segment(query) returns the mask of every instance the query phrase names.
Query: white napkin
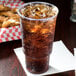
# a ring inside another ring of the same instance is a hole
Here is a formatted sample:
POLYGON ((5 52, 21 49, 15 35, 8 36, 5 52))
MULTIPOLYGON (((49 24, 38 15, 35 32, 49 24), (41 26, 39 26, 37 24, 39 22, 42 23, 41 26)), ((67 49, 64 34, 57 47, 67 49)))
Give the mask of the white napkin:
POLYGON ((76 48, 74 48, 74 52, 75 62, 75 71, 76 69, 76 48))
POLYGON ((76 48, 74 48, 74 52, 75 62, 75 76, 76 76, 76 48))
POLYGON ((58 42, 54 42, 53 45, 53 50, 51 55, 50 56, 50 64, 49 62, 50 67, 48 71, 42 74, 33 74, 28 72, 25 65, 26 64, 25 61, 25 56, 23 52, 21 47, 19 48, 14 49, 14 51, 22 66, 27 75, 28 76, 41 76, 51 74, 53 74, 66 71, 73 70, 74 70, 74 56, 72 54, 66 47, 63 43, 62 41, 56 41, 58 42))

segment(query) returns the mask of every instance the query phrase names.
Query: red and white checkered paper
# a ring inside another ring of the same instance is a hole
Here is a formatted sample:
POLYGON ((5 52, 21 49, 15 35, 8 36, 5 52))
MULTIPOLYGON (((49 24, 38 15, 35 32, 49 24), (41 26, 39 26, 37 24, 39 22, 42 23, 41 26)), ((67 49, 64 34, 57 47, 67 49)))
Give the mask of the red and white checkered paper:
MULTIPOLYGON (((19 26, 15 26, 7 28, 0 28, 0 43, 8 41, 16 40, 21 39, 21 36, 20 25, 19 26)), ((6 4, 4 5, 8 6, 12 8, 14 8, 17 7, 15 8, 19 7, 19 6, 24 4, 24 2, 20 0, 0 0, 0 4, 6 4)))

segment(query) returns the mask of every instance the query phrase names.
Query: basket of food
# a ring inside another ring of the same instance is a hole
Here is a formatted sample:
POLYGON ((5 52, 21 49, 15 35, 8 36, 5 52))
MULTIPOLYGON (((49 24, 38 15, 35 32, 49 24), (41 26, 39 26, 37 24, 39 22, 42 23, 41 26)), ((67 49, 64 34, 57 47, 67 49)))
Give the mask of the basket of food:
POLYGON ((21 35, 20 26, 20 18, 18 14, 17 15, 17 10, 19 6, 24 4, 24 2, 19 0, 8 0, 4 1, 2 0, 0 2, 0 43, 9 41, 21 39, 21 35))

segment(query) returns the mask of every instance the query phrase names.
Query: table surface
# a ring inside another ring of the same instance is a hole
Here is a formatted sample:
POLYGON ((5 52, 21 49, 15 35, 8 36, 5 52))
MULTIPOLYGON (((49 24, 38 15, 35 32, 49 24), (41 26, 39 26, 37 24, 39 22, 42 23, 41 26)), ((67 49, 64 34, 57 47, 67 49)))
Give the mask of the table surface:
MULTIPOLYGON (((59 13, 57 21, 55 35, 55 39, 54 39, 55 41, 62 40, 69 50, 73 53, 74 53, 73 47, 74 48, 76 48, 76 23, 71 22, 69 18, 70 18, 71 12, 71 4, 69 0, 51 0, 51 3, 54 3, 59 9, 59 13)), ((2 43, 0 43, 0 76, 26 76, 26 74, 23 69, 16 56, 13 50, 15 48, 23 46, 21 44, 21 40, 15 40, 17 41, 13 41, 2 43)), ((75 76, 75 71, 73 70, 71 71, 69 71, 61 73, 50 75, 47 76, 75 76)))

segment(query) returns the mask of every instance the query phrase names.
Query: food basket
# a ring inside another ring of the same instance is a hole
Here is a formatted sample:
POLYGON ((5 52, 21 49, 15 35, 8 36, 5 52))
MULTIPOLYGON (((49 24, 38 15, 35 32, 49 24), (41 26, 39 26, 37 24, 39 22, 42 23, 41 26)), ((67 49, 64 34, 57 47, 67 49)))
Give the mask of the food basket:
MULTIPOLYGON (((15 26, 7 28, 0 28, 0 43, 10 41, 21 39, 21 36, 20 25, 16 26, 15 26)), ((24 2, 20 0, 0 0, 0 4, 3 4, 12 8, 18 8, 19 6, 24 4, 24 2)))

